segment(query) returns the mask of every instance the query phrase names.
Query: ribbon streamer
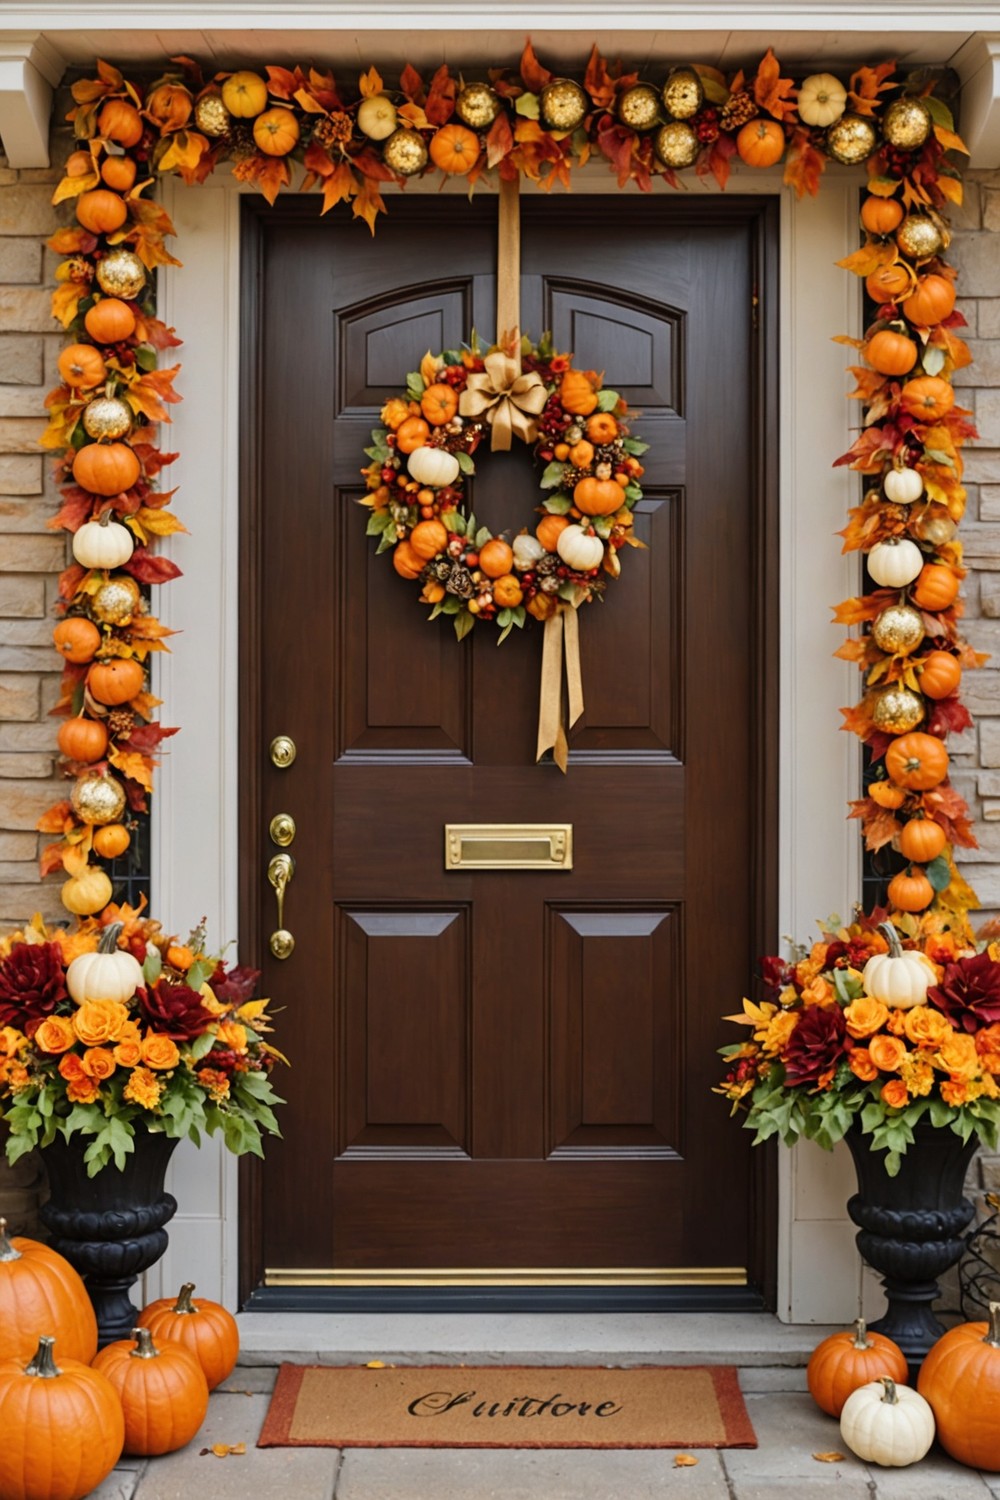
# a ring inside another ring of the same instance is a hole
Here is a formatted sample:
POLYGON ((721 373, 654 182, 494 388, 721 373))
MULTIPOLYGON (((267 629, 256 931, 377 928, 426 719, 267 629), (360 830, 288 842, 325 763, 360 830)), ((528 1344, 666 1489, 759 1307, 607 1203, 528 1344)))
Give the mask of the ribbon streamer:
POLYGON ((568 728, 572 729, 584 709, 579 642, 579 624, 576 608, 561 602, 556 611, 545 623, 540 694, 538 735, 536 762, 551 748, 555 762, 563 773, 567 772, 568 758, 567 728, 563 718, 563 667, 564 661, 568 701, 568 728))
POLYGON ((466 390, 462 392, 458 409, 463 417, 477 418, 485 415, 492 429, 491 451, 510 451, 513 435, 532 445, 538 436, 536 418, 544 408, 547 398, 545 386, 537 373, 521 373, 519 359, 509 356, 501 350, 495 350, 485 356, 485 373, 469 375, 466 390))

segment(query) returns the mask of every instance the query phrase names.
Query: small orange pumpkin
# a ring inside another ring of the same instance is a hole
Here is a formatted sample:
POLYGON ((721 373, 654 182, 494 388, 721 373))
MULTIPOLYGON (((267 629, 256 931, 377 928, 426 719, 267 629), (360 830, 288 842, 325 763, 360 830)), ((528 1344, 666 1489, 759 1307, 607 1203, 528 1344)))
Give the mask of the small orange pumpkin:
POLYGON ((82 764, 89 764, 102 758, 106 751, 108 743, 108 733, 102 721, 82 716, 75 716, 64 721, 57 734, 57 742, 62 753, 70 760, 82 764))
POLYGON ((880 304, 897 300, 906 295, 913 286, 915 278, 909 268, 901 260, 878 266, 866 279, 866 289, 870 298, 875 302, 880 304))
POLYGON ((81 616, 70 616, 59 622, 53 629, 53 640, 56 647, 65 660, 78 664, 92 660, 100 644, 101 634, 98 628, 89 620, 81 616))
POLYGON ((905 823, 898 837, 898 845, 900 853, 909 860, 924 864, 929 863, 940 855, 946 846, 947 840, 945 832, 941 825, 932 819, 915 817, 905 823))
POLYGON ((404 454, 408 454, 425 445, 430 435, 430 428, 428 424, 422 417, 412 416, 405 419, 396 430, 395 436, 397 449, 404 454))
POLYGON ((108 706, 116 706, 130 701, 141 691, 145 676, 143 666, 133 658, 110 658, 103 661, 97 661, 90 668, 87 677, 87 683, 93 697, 99 702, 108 706))
POLYGON ((107 101, 102 107, 97 120, 98 133, 102 138, 109 139, 124 147, 130 147, 139 143, 143 133, 143 122, 138 109, 126 100, 113 99, 107 101))
POLYGON ((444 525, 437 519, 428 519, 420 522, 412 529, 408 539, 412 550, 422 559, 429 560, 445 550, 448 540, 448 534, 444 525))
POLYGON ((90 344, 74 343, 62 350, 57 361, 59 373, 66 385, 76 389, 91 389, 106 380, 107 370, 100 352, 90 344))
POLYGON ((887 897, 892 906, 903 912, 917 912, 925 910, 934 899, 934 889, 925 873, 910 866, 907 870, 899 873, 889 882, 887 889, 887 897))
POLYGON ((148 1327, 134 1328, 132 1338, 111 1342, 100 1351, 91 1366, 109 1381, 121 1401, 125 1424, 124 1453, 141 1456, 157 1456, 175 1451, 189 1443, 201 1426, 208 1411, 209 1391, 205 1375, 195 1354, 176 1341, 161 1341, 158 1348, 148 1327))
POLYGON ((479 157, 481 149, 479 138, 473 131, 458 123, 449 123, 436 131, 429 144, 429 155, 434 164, 445 173, 451 175, 466 175, 471 171, 479 157))
POLYGON ((513 564, 513 548, 501 538, 492 538, 484 544, 479 555, 479 566, 482 572, 492 579, 499 579, 509 573, 513 564))
POLYGON ((93 829, 93 848, 101 858, 113 859, 119 856, 127 850, 131 842, 129 831, 122 823, 112 823, 93 829))
POLYGON ((921 376, 906 382, 901 391, 901 404, 906 412, 920 420, 934 422, 951 411, 955 399, 953 389, 949 382, 937 376, 921 376))
POLYGON ((858 1318, 852 1330, 838 1332, 822 1340, 813 1351, 807 1367, 807 1384, 814 1401, 826 1414, 838 1418, 849 1395, 859 1387, 883 1376, 887 1376, 900 1383, 905 1383, 908 1377, 907 1362, 897 1343, 881 1334, 869 1331, 863 1319, 858 1318))
POLYGON ((426 560, 418 554, 409 541, 404 540, 397 543, 393 551, 392 558, 395 569, 403 578, 414 579, 418 577, 424 568, 426 560))
POLYGON ((493 596, 496 604, 502 608, 513 608, 520 604, 523 598, 523 591, 519 581, 514 574, 506 574, 496 579, 493 589, 493 596))
POLYGON ((863 227, 870 233, 880 237, 892 234, 904 218, 904 211, 901 203, 893 198, 883 198, 871 193, 863 202, 861 212, 861 220, 863 227))
POLYGON ((921 665, 919 683, 921 692, 926 696, 936 700, 951 696, 959 687, 962 675, 962 669, 956 657, 947 651, 938 650, 930 652, 921 665))
POLYGON ((130 337, 135 330, 136 322, 134 313, 125 301, 112 297, 103 297, 86 312, 84 320, 86 330, 97 343, 104 344, 118 343, 130 337))
POLYGON ((886 771, 893 782, 909 790, 924 791, 938 785, 948 775, 949 757, 941 738, 919 731, 912 731, 893 739, 886 751, 885 758, 886 771))
POLYGON ((865 359, 877 372, 890 376, 901 376, 907 374, 917 362, 918 350, 916 343, 893 327, 878 330, 868 341, 863 351, 865 359))
POLYGON ((948 318, 954 309, 956 298, 955 284, 949 278, 936 274, 928 274, 918 279, 916 289, 903 301, 902 310, 907 319, 916 326, 931 327, 948 318))
POLYGON ((125 201, 120 195, 105 188, 95 188, 83 193, 77 198, 75 208, 76 216, 80 224, 92 233, 103 235, 112 233, 122 226, 129 214, 125 201))
POLYGON ((736 137, 737 152, 744 163, 755 168, 766 168, 776 164, 784 153, 786 141, 783 128, 777 121, 758 117, 750 121, 741 128, 736 137))
POLYGON ((289 109, 279 106, 266 110, 254 119, 253 130, 254 141, 260 151, 269 156, 276 157, 286 156, 295 146, 299 140, 300 130, 296 115, 289 109))
POLYGON ((588 477, 579 481, 574 489, 574 503, 583 514, 591 516, 600 516, 612 514, 618 510, 622 503, 622 488, 612 480, 601 480, 594 477, 588 477))
POLYGON ((901 807, 906 798, 906 792, 905 788, 889 781, 877 780, 870 783, 867 789, 869 796, 881 807, 892 810, 901 807))
POLYGON ((921 570, 913 587, 911 596, 914 602, 923 609, 934 612, 946 609, 955 601, 959 591, 959 581, 952 569, 944 564, 927 563, 921 570))
POLYGON ((134 159, 123 155, 121 156, 106 156, 101 166, 101 177, 107 187, 119 193, 127 193, 134 185, 137 173, 137 165, 134 159))
POLYGON ((446 425, 457 415, 459 403, 458 395, 454 388, 445 382, 435 382, 427 387, 421 398, 420 404, 422 413, 429 423, 434 426, 446 425))
POLYGON ((148 1327, 156 1339, 179 1342, 196 1356, 203 1369, 210 1391, 231 1373, 235 1366, 239 1350, 238 1328, 234 1318, 221 1304, 205 1299, 191 1300, 196 1287, 192 1283, 184 1283, 176 1299, 160 1299, 144 1308, 138 1320, 139 1326, 148 1327))
POLYGON ((600 384, 599 379, 594 372, 586 372, 570 369, 563 374, 559 390, 559 399, 565 410, 573 415, 589 416, 597 408, 598 398, 595 386, 600 384))
POLYGON ((559 534, 571 523, 567 515, 546 514, 542 518, 536 528, 536 536, 546 551, 555 552, 559 534))
POLYGON ((568 456, 569 462, 576 468, 587 468, 593 460, 595 451, 593 444, 585 440, 580 440, 570 448, 568 456))
POLYGON ((597 412, 589 418, 586 425, 587 435, 591 442, 600 445, 608 444, 614 441, 619 431, 618 422, 610 412, 597 412))
POLYGON ((114 497, 130 489, 139 477, 141 470, 139 459, 129 445, 119 442, 108 443, 89 443, 77 452, 72 468, 73 475, 79 485, 90 493, 106 497, 114 497))

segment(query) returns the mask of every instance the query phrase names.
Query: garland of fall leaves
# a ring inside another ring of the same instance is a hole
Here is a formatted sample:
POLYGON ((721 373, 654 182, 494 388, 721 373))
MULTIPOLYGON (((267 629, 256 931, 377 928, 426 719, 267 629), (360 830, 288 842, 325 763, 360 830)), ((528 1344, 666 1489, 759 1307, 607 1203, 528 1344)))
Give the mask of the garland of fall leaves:
MULTIPOLYGON (((799 195, 816 193, 827 159, 866 160, 871 196, 899 205, 899 220, 931 223, 940 238, 930 253, 906 250, 891 229, 874 230, 845 267, 869 278, 882 267, 904 266, 908 291, 929 274, 953 282, 942 210, 961 201, 961 178, 945 152, 964 148, 931 84, 895 81, 893 62, 858 68, 838 91, 847 134, 836 149, 831 125, 808 122, 799 111, 798 90, 769 50, 754 71, 728 77, 705 65, 676 70, 676 108, 666 108, 673 73, 661 92, 592 49, 581 84, 547 70, 528 43, 516 69, 485 69, 489 82, 466 83, 443 64, 428 82, 408 64, 392 90, 372 67, 347 91, 326 71, 276 67, 206 77, 190 58, 176 58, 147 86, 100 62, 95 77, 74 82, 71 121, 77 144, 53 201, 74 201, 79 226, 61 229, 48 243, 62 256, 52 310, 76 345, 93 345, 104 370, 98 382, 67 380, 47 398, 52 418, 42 442, 56 453, 63 505, 49 524, 75 536, 87 522, 111 519, 124 525, 134 542, 131 556, 112 572, 75 563, 60 578, 60 612, 98 626, 99 645, 91 657, 66 663, 57 715, 95 720, 107 730, 106 747, 92 760, 62 760, 76 794, 47 812, 38 827, 58 837, 42 852, 42 874, 64 867, 71 883, 88 880, 96 830, 80 783, 95 788, 102 808, 102 777, 116 780, 132 813, 145 809, 157 750, 166 735, 146 686, 113 708, 91 691, 94 665, 133 659, 144 665, 167 633, 142 600, 110 619, 93 605, 102 587, 126 578, 144 585, 169 581, 180 570, 151 550, 156 538, 182 529, 157 481, 160 469, 174 458, 152 442, 157 424, 168 419, 177 367, 156 369, 157 356, 180 342, 153 314, 151 281, 118 296, 132 316, 132 329, 110 341, 88 329, 87 315, 115 292, 110 263, 124 253, 151 274, 160 265, 180 265, 164 244, 174 230, 164 210, 146 195, 161 174, 176 173, 187 183, 201 183, 223 162, 272 201, 293 182, 291 162, 302 166, 301 190, 319 189, 324 213, 343 202, 372 229, 385 208, 380 185, 420 174, 462 175, 471 187, 488 172, 569 188, 573 169, 603 156, 623 186, 649 190, 656 175, 678 188, 683 167, 725 188, 734 155, 750 165, 784 163, 784 179, 799 195), (138 468, 121 489, 97 493, 81 481, 80 451, 94 446, 83 420, 98 397, 126 403, 130 429, 113 443, 132 452, 138 468), (929 121, 925 138, 905 150, 881 138, 881 123, 894 101, 922 99, 929 121), (767 138, 769 161, 754 149, 767 138)), ((845 548, 867 551, 891 536, 913 538, 933 565, 962 577, 961 546, 947 530, 964 511, 960 446, 973 432, 966 413, 954 406, 930 423, 909 409, 905 383, 870 368, 855 370, 866 413, 862 434, 842 460, 872 479, 872 486, 845 532, 845 548), (882 482, 898 466, 913 469, 924 481, 919 505, 891 504, 882 482)), ((931 819, 943 828, 950 844, 972 844, 967 808, 945 779, 919 796, 908 790, 893 810, 869 796, 853 808, 873 849, 899 837, 904 820, 931 819)), ((913 375, 948 380, 969 358, 954 310, 933 323, 912 321, 903 296, 886 301, 858 346, 866 357, 876 335, 898 325, 918 348, 913 375)), ((867 633, 842 649, 866 671, 865 702, 848 712, 848 723, 879 761, 895 736, 873 718, 874 694, 901 683, 917 691, 926 655, 881 651, 867 633)), ((978 660, 958 634, 959 603, 936 609, 920 606, 927 643, 967 666, 978 660)), ((931 911, 961 918, 976 898, 957 874, 949 851, 928 864, 935 889, 931 911)), ((934 703, 923 730, 941 737, 972 722, 956 693, 934 703)), ((874 623, 890 601, 880 590, 838 608, 844 623, 874 623)), ((110 899, 73 888, 74 911, 97 911, 110 899)))

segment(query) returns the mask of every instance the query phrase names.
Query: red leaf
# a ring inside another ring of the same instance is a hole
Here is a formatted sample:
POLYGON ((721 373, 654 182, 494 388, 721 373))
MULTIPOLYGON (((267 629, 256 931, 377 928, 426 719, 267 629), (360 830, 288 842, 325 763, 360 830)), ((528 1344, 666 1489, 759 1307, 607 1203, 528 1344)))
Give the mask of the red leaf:
POLYGON ((457 83, 450 75, 447 64, 442 64, 433 77, 424 108, 428 121, 437 126, 447 123, 454 111, 455 100, 457 93, 457 83))
POLYGON ((126 793, 127 802, 131 811, 138 813, 148 811, 148 804, 145 791, 140 784, 130 779, 125 779, 122 784, 126 793))
POLYGON ((120 742, 121 748, 147 754, 155 752, 161 741, 179 732, 179 727, 164 727, 156 723, 135 726, 127 739, 120 742))
POLYGON ((529 38, 523 50, 520 65, 520 71, 521 77, 527 89, 537 94, 551 81, 553 74, 539 62, 529 38))
POLYGON ((371 149, 365 148, 352 158, 354 166, 365 176, 376 181, 395 181, 395 175, 382 159, 375 154, 371 149))
POLYGON ((184 342, 175 335, 175 330, 154 317, 139 312, 134 304, 129 303, 136 316, 136 335, 139 342, 144 342, 159 350, 180 346, 184 342))
POLYGON ((501 110, 486 136, 486 146, 487 166, 491 168, 506 157, 513 148, 514 140, 507 114, 501 110))
POLYGON ((77 487, 63 489, 64 501, 58 513, 45 522, 48 529, 63 529, 75 533, 85 522, 89 521, 95 512, 95 497, 77 487))
POLYGON ((943 739, 950 733, 959 733, 973 725, 973 719, 967 708, 960 701, 956 695, 952 695, 936 702, 926 727, 926 732, 943 739))
POLYGON ((609 72, 606 60, 599 52, 596 43, 592 47, 583 85, 596 107, 604 109, 610 108, 614 102, 616 90, 614 81, 609 72))
POLYGON ((623 124, 616 123, 609 114, 602 118, 599 127, 597 141, 598 147, 613 165, 617 175, 619 187, 624 187, 632 175, 633 151, 636 137, 633 131, 623 124))
POLYGON ((148 478, 153 478, 159 473, 161 469, 176 460, 178 453, 166 453, 151 444, 142 442, 136 442, 131 445, 134 451, 142 463, 143 471, 148 478))
POLYGON ((421 105, 424 95, 424 85, 420 74, 408 63, 400 76, 400 89, 410 102, 421 105))
POLYGON ((59 581, 59 594, 62 599, 70 600, 74 597, 89 570, 75 562, 61 573, 59 581))
POLYGON ((182 572, 172 561, 162 556, 151 554, 145 547, 137 547, 128 562, 123 565, 123 571, 129 573, 140 583, 157 584, 169 581, 180 576, 182 572))

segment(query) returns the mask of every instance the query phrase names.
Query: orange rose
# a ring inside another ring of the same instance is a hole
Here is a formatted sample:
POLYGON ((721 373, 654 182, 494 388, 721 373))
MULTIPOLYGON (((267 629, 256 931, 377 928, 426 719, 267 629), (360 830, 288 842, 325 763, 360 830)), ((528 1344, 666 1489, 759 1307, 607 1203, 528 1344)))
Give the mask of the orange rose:
POLYGON ((908 1102, 908 1093, 905 1085, 901 1079, 891 1079, 885 1083, 880 1092, 880 1097, 887 1106, 898 1109, 905 1108, 908 1102))
POLYGON ((919 1046, 940 1047, 954 1031, 951 1024, 943 1014, 925 1005, 919 1005, 904 1011, 905 1023, 905 1034, 912 1043, 919 1046))
POLYGON ((897 1037, 881 1034, 872 1038, 869 1044, 869 1051, 873 1064, 882 1072, 892 1072, 897 1070, 906 1055, 906 1049, 897 1037))
POLYGON ((835 993, 830 983, 821 977, 817 976, 802 991, 802 1001, 805 1006, 816 1005, 823 1007, 828 1007, 835 1002, 835 993))
POLYGON ((79 1039, 89 1048, 117 1040, 128 1017, 126 1007, 117 1001, 101 1000, 90 1000, 80 1006, 73 1018, 73 1026, 79 1039))
POLYGON ((867 1048, 854 1048, 848 1055, 849 1067, 856 1077, 865 1082, 872 1081, 878 1076, 878 1070, 873 1063, 867 1048))
POLYGON ((155 1108, 159 1103, 163 1089, 163 1084, 148 1068, 138 1067, 132 1073, 123 1091, 124 1098, 145 1108, 155 1108))
POLYGON ((67 1086, 67 1097, 70 1102, 85 1104, 97 1102, 100 1097, 99 1086, 91 1080, 85 1076, 81 1079, 70 1081, 67 1086))
POLYGON ((180 1060, 180 1054, 174 1041, 169 1037, 156 1033, 151 1033, 146 1036, 141 1045, 141 1061, 150 1068, 163 1070, 176 1067, 180 1060))
POLYGON ((80 1057, 73 1053, 68 1053, 61 1057, 57 1070, 66 1081, 78 1081, 89 1077, 80 1057))
POLYGON ((219 1024, 217 1036, 219 1041, 226 1047, 237 1053, 245 1053, 247 1049, 247 1036, 246 1029, 242 1024, 232 1021, 224 1021, 219 1024))
POLYGON ((89 1049, 84 1053, 82 1061, 84 1069, 92 1079, 99 1082, 109 1078, 115 1071, 116 1063, 112 1052, 106 1048, 95 1047, 89 1049))
POLYGON ((940 1047, 938 1056, 942 1065, 949 1073, 954 1081, 958 1078, 967 1080, 976 1076, 982 1070, 974 1037, 966 1033, 952 1033, 940 1047))
POLYGON ((50 1016, 43 1021, 35 1033, 33 1041, 37 1049, 51 1055, 64 1053, 75 1044, 77 1039, 71 1020, 60 1016, 50 1016))
POLYGON ((0 1083, 5 1084, 11 1093, 16 1093, 28 1087, 30 1077, 26 1068, 14 1058, 0 1060, 0 1083))
POLYGON ((1000 1074, 1000 1024, 995 1023, 984 1028, 976 1034, 975 1041, 983 1070, 993 1074, 1000 1074))
POLYGON ((868 996, 861 996, 846 1007, 844 1014, 848 1033, 855 1038, 864 1038, 872 1035, 884 1025, 888 1017, 888 1007, 881 1001, 868 996))
POLYGON ((954 1106, 959 1106, 965 1103, 968 1097, 968 1084, 964 1081, 944 1080, 940 1085, 942 1099, 948 1104, 954 1106))
POLYGON ((886 1025, 886 1030, 895 1036, 901 1037, 906 1034, 905 1025, 906 1012, 904 1009, 896 1008, 891 1010, 886 1025))
POLYGON ((127 1068, 134 1068, 140 1063, 142 1055, 139 1042, 131 1039, 117 1043, 114 1049, 113 1054, 116 1062, 119 1066, 127 1068))

